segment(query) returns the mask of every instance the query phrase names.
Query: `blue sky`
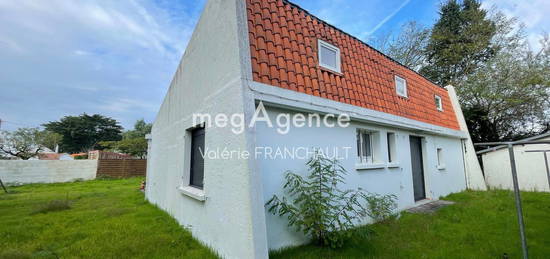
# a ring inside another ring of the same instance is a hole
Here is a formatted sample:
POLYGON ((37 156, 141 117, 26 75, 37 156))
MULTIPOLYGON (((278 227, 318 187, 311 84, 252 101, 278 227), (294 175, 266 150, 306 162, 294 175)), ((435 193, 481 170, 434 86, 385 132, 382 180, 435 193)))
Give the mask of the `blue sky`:
MULTIPOLYGON (((153 121, 202 9, 205 0, 127 0, 123 1, 59 0, 38 1, 34 0, 1 0, 0 6, 0 108, 1 129, 13 130, 19 127, 36 127, 48 121, 57 120, 63 116, 85 113, 98 113, 115 118, 126 128, 130 128, 137 119, 143 118, 147 121, 153 121)), ((437 18, 437 10, 441 0, 295 0, 294 2, 332 24, 364 40, 368 40, 387 33, 397 33, 404 22, 415 20, 425 25, 431 25, 437 18)), ((550 1, 544 0, 523 1, 503 0, 485 0, 483 4, 486 8, 495 4, 508 15, 517 17, 524 22, 531 41, 535 43, 537 35, 550 27, 550 20, 545 15, 550 12, 550 1)))

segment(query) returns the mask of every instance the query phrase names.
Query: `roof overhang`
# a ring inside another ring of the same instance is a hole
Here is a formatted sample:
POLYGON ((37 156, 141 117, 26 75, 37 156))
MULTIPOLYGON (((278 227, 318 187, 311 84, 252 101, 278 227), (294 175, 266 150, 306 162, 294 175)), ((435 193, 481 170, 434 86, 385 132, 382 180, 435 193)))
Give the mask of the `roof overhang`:
POLYGON ((314 112, 324 114, 348 114, 352 120, 356 121, 397 128, 414 132, 418 134, 424 134, 437 135, 454 138, 466 139, 468 136, 466 132, 447 128, 403 117, 390 114, 332 100, 265 84, 253 81, 248 81, 248 85, 253 94, 256 101, 261 101, 267 106, 276 107, 306 112, 314 112))

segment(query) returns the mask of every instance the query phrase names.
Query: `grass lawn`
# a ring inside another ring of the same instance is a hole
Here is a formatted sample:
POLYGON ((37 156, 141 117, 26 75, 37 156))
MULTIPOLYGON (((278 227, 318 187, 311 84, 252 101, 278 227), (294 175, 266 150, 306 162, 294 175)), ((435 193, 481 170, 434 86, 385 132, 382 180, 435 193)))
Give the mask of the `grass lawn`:
MULTIPOLYGON (((0 258, 215 258, 214 254, 196 241, 167 214, 144 201, 143 194, 137 190, 141 178, 120 180, 100 180, 62 184, 30 185, 12 188, 13 194, 0 194, 0 258)), ((312 246, 304 246, 272 253, 272 258, 455 258, 502 258, 505 252, 512 258, 521 258, 521 253, 512 192, 504 191, 468 192, 451 195, 445 199, 456 201, 455 205, 443 209, 432 215, 424 215, 404 213, 400 219, 370 226, 374 233, 369 239, 357 240, 338 250, 325 249, 312 246)), ((526 226, 531 258, 550 258, 550 193, 523 193, 526 226)))
MULTIPOLYGON (((445 198, 458 203, 444 208, 432 215, 403 213, 402 217, 398 220, 373 225, 371 229, 376 233, 366 240, 358 240, 339 250, 333 251, 312 246, 303 246, 270 254, 272 258, 298 258, 302 259, 313 258, 317 259, 322 258, 503 258, 504 253, 508 254, 509 258, 521 258, 521 247, 515 210, 513 193, 506 191, 490 191, 488 192, 465 192, 451 195, 445 198)), ((550 193, 522 193, 522 197, 530 258, 550 258, 550 193)))
POLYGON ((138 191, 140 178, 120 180, 99 180, 83 182, 56 184, 35 184, 12 188, 13 194, 0 193, 0 258, 216 258, 211 251, 198 243, 167 214, 144 201, 144 195, 138 191), (68 197, 70 208, 66 208, 68 197))

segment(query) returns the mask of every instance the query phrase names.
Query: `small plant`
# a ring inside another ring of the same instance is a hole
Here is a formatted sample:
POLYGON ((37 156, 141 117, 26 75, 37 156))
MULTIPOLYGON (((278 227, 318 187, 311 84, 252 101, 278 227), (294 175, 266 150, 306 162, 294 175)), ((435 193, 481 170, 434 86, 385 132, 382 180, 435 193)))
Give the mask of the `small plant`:
POLYGON ((266 203, 270 213, 281 216, 287 216, 289 221, 288 225, 303 233, 319 245, 335 248, 343 246, 346 241, 351 238, 355 231, 355 224, 360 223, 362 218, 369 216, 375 220, 382 220, 390 216, 396 207, 394 195, 378 195, 369 193, 361 189, 353 190, 340 190, 337 185, 344 184, 345 170, 337 160, 328 159, 318 152, 306 164, 309 168, 309 175, 304 177, 288 171, 285 176, 286 182, 284 188, 289 196, 290 200, 285 197, 280 198, 275 195, 266 203))

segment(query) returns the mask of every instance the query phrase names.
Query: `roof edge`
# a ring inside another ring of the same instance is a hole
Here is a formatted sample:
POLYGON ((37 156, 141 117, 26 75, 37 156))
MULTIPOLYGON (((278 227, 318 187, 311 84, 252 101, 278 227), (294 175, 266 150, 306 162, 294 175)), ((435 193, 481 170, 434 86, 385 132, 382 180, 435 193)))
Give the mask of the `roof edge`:
MULTIPOLYGON (((536 140, 547 137, 550 137, 550 131, 534 136, 525 138, 515 141, 516 142, 521 142, 517 144, 521 144, 522 141, 529 141, 536 140)), ((507 145, 499 145, 501 146, 497 146, 481 150, 475 153, 479 155, 494 151, 499 150, 503 148, 507 147, 507 145)))

